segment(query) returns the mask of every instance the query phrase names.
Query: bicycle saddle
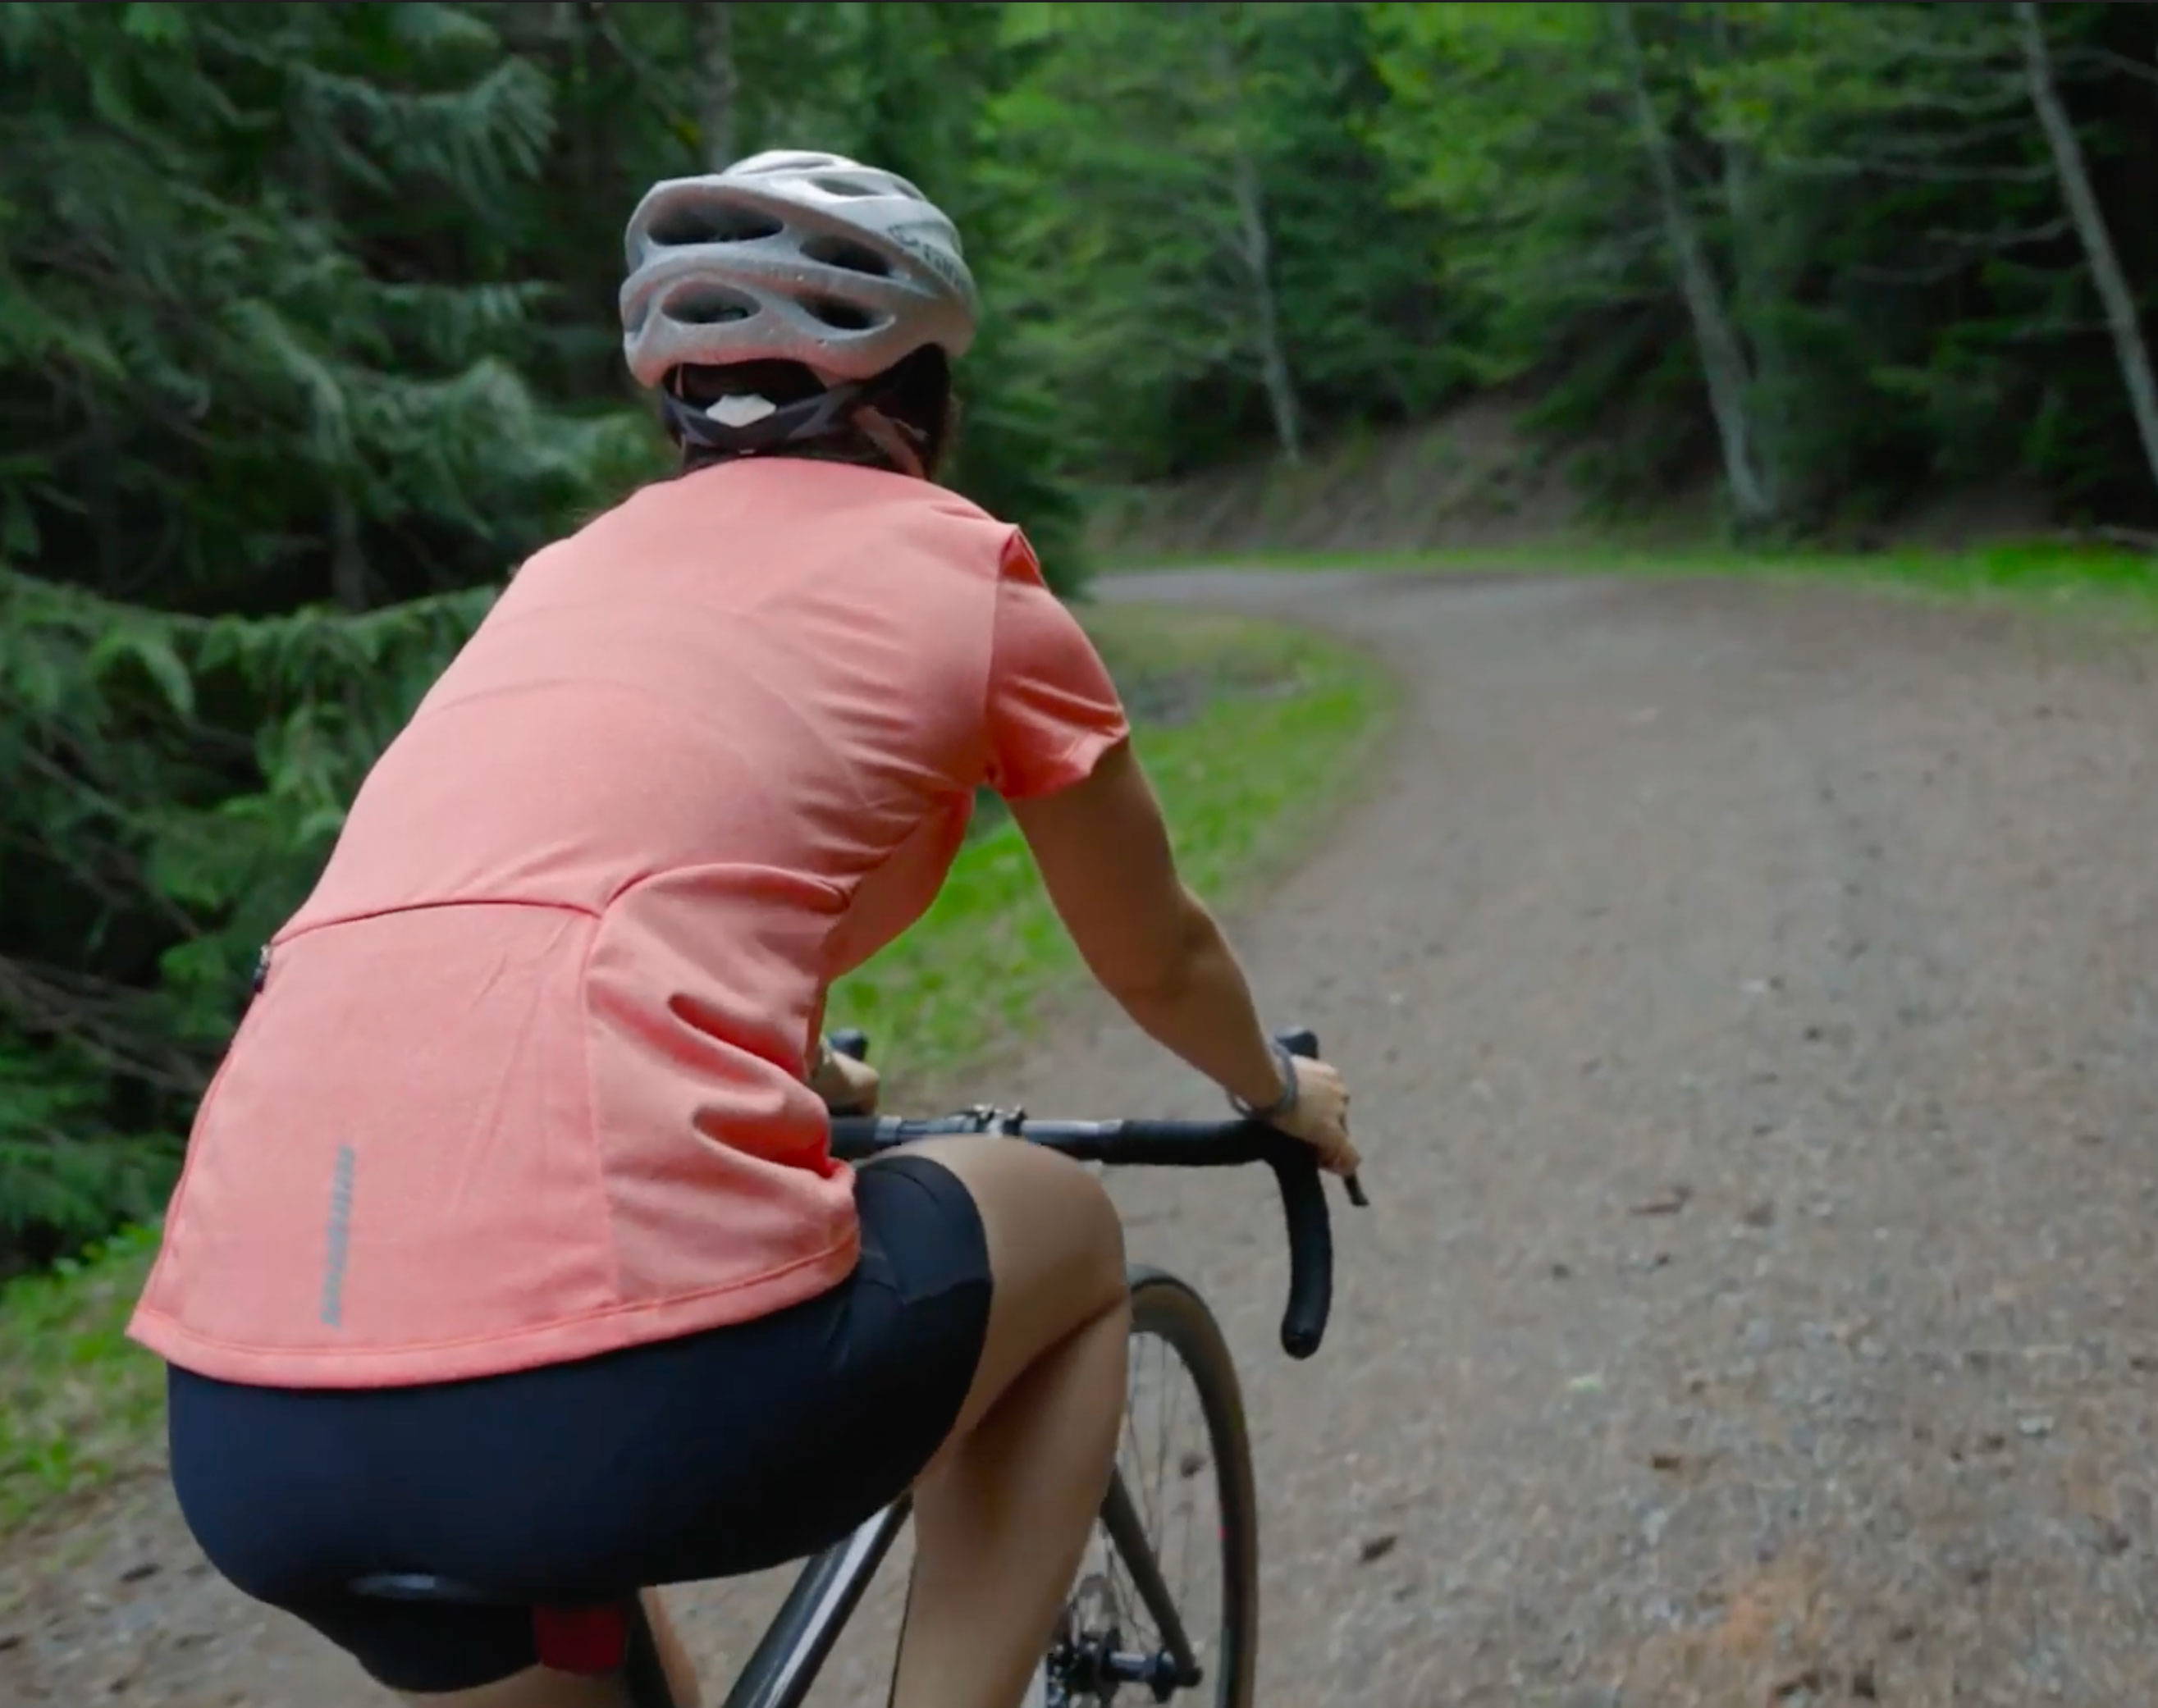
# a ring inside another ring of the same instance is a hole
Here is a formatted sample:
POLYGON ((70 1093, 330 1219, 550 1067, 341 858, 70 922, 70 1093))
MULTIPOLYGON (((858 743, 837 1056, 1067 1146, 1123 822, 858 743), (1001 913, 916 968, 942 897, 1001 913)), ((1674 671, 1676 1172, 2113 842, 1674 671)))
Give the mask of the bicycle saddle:
POLYGON ((530 1608, 539 1658, 543 1664, 557 1670, 587 1675, 603 1675, 622 1669, 634 1657, 643 1663, 652 1640, 641 1604, 635 1595, 601 1602, 572 1604, 535 1604, 529 1594, 496 1589, 436 1574, 412 1572, 371 1573, 351 1581, 348 1587, 354 1594, 374 1598, 434 1604, 530 1608))

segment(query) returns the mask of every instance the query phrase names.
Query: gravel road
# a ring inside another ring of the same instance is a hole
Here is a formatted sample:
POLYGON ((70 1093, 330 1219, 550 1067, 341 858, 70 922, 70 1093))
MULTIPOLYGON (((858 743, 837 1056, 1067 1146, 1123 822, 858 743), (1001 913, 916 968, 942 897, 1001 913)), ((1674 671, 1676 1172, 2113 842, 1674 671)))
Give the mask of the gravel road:
MULTIPOLYGON (((1314 1024, 1352 1078, 1375 1208, 1342 1222, 1336 1329, 1318 1361, 1293 1366, 1273 1346, 1283 1261, 1264 1180, 1127 1180, 1133 1253, 1185 1272, 1215 1299, 1245 1369, 1265 1515, 1263 1704, 1422 1708, 1796 1708, 1827 1704, 2124 1705, 2158 1700, 2154 1206, 2158 1205, 2158 649, 2057 624, 1811 590, 1569 580, 1263 577, 1195 574, 1113 591, 1293 615, 1366 641, 1411 683, 1411 703, 1378 782, 1241 932, 1269 1012, 1314 1024)), ((341 1707, 385 1701, 290 1622, 245 1604, 204 1575, 160 1490, 138 1484, 67 1532, 20 1542, 0 1566, 0 1702, 341 1707)), ((1045 1112, 1211 1112, 1211 1097, 1092 1003, 1078 1005, 1064 1040, 983 1090, 1045 1112)), ((778 1585, 762 1580, 675 1597, 701 1655, 737 1658, 778 1585)), ((879 1704, 888 1594, 836 1659, 820 1702, 879 1704)))

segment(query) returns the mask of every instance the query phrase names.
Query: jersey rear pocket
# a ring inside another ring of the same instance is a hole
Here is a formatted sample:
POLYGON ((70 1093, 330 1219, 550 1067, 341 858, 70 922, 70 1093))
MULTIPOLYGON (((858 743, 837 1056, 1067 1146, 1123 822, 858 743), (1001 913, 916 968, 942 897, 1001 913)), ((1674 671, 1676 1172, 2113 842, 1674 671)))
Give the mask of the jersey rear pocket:
POLYGON ((596 921, 577 910, 488 902, 407 909, 322 926, 282 941, 191 1138, 186 1194, 175 1208, 150 1306, 200 1337, 242 1347, 365 1352, 491 1338, 605 1308, 614 1301, 611 1230, 595 1157, 586 1082, 581 978, 596 921))

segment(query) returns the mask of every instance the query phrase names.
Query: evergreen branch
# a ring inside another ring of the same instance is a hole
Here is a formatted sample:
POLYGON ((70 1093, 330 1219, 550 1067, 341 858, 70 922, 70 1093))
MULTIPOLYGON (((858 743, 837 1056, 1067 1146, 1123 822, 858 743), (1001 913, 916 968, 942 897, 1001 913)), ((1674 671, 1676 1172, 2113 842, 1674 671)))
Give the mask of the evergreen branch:
POLYGON ((200 1094, 208 1078, 204 1063, 187 1051, 126 1019, 126 1010, 141 1004, 141 993, 116 982, 54 968, 34 967, 21 958, 0 954, 0 1010, 30 1035, 61 1038, 104 1067, 138 1080, 157 1090, 192 1097, 200 1094))
MULTIPOLYGON (((1853 279, 1892 285, 1938 284, 1966 273, 1983 259, 1980 254, 1967 250, 1952 255, 1930 266, 1902 268, 1870 262, 1853 262, 1849 266, 1853 279)), ((2031 271, 2067 276, 2073 271, 2070 268, 2038 269, 2024 263, 2031 271)))
POLYGON ((630 75, 632 86, 641 102, 669 133, 686 139, 694 134, 694 129, 676 103, 656 92, 666 80, 625 39, 602 5, 587 7, 585 14, 595 34, 606 44, 630 75))
POLYGON ((1970 249, 2000 250, 2032 243, 2050 241, 2068 234, 2073 229, 2071 219, 2065 214, 2035 226, 1980 232, 1959 231, 1944 228, 1930 228, 1925 234, 1927 240, 1970 249))
POLYGON ((2158 65, 2149 65, 2103 47, 2079 46, 2058 51, 2055 56, 2057 63, 2068 67, 2084 64, 2130 76, 2148 83, 2158 84, 2158 65))
POLYGON ((1802 157, 1779 155, 1773 162, 1779 170, 1804 177, 1862 177, 1873 175, 1938 183, 2044 183, 2053 175, 2049 166, 2001 167, 1924 165, 1915 163, 1831 156, 1802 157))

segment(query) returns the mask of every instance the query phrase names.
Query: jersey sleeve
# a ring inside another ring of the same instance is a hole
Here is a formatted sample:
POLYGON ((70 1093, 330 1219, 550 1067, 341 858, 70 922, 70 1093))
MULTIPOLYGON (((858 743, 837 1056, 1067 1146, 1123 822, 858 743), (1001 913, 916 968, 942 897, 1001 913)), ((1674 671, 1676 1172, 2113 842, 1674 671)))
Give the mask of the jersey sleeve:
POLYGON ((1104 664, 1077 621, 1045 584, 1037 560, 1024 537, 1015 532, 1004 553, 999 578, 987 705, 989 758, 986 782, 1007 800, 1051 795, 1088 777, 1102 753, 1129 735, 1127 716, 1104 664))

